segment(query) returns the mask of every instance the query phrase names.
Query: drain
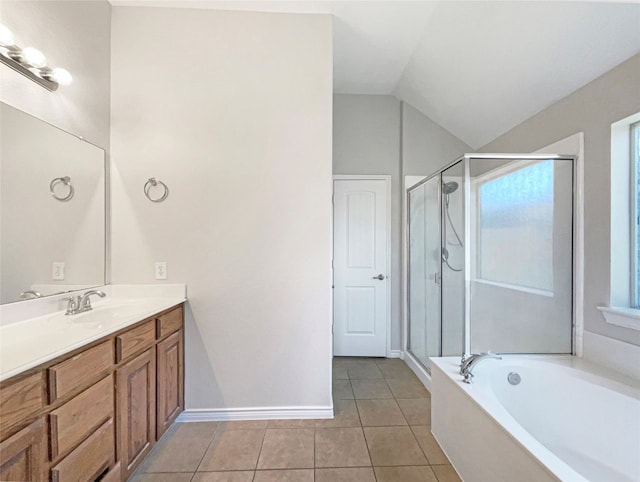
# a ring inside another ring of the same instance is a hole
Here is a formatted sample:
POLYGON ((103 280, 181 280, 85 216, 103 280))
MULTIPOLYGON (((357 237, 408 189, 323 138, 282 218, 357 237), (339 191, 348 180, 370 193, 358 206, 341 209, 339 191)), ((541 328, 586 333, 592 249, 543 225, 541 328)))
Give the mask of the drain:
POLYGON ((521 381, 521 376, 516 372, 510 372, 507 377, 509 384, 514 385, 518 385, 521 381))

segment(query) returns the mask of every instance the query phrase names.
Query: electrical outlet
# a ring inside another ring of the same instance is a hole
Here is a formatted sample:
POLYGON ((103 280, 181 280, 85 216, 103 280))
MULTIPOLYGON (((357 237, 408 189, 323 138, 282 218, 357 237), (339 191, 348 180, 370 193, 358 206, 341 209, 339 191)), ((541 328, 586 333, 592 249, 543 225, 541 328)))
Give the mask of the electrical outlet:
POLYGON ((64 280, 65 278, 65 263, 63 262, 53 262, 52 265, 52 280, 64 280))
POLYGON ((156 262, 155 265, 155 279, 160 280, 166 280, 167 278, 167 263, 165 262, 156 262))

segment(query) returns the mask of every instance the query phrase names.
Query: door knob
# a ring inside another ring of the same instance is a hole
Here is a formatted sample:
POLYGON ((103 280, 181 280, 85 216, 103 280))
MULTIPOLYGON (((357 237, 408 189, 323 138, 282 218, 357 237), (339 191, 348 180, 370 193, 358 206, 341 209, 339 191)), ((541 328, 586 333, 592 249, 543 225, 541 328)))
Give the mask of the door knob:
POLYGON ((384 278, 386 277, 382 274, 380 274, 378 275, 373 277, 373 279, 382 280, 386 279, 384 278))

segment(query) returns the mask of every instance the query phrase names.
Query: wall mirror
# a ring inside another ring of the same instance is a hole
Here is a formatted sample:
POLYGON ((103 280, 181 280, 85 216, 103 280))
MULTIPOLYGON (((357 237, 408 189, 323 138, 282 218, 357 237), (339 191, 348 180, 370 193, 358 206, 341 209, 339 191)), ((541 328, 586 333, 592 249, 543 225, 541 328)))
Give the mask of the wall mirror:
POLYGON ((4 103, 0 103, 0 304, 8 303, 102 285, 105 281, 105 155, 103 150, 77 137, 4 103))

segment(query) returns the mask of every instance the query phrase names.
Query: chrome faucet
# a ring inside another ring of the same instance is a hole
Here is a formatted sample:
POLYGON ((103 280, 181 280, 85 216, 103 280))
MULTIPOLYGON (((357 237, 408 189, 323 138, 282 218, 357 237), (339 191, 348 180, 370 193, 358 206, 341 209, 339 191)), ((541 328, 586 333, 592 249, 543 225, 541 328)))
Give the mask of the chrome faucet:
POLYGON ((66 315, 73 315, 89 311, 93 309, 91 305, 90 296, 97 295, 101 297, 105 297, 106 295, 103 291, 97 290, 90 290, 81 295, 76 296, 78 297, 72 297, 64 298, 64 300, 68 301, 66 315))
POLYGON ((473 376, 472 370, 482 361, 486 359, 502 359, 502 357, 496 354, 491 352, 486 353, 476 354, 471 354, 468 358, 463 354, 461 361, 460 368, 460 374, 464 377, 463 381, 471 385, 473 376))
POLYGON ((103 298, 107 295, 103 291, 97 290, 91 290, 84 293, 79 299, 78 308, 80 313, 81 312, 92 310, 90 296, 94 295, 98 295, 99 297, 103 298))
POLYGON ((38 298, 42 297, 41 293, 37 291, 33 290, 26 290, 20 294, 20 298, 23 299, 29 299, 38 298))

